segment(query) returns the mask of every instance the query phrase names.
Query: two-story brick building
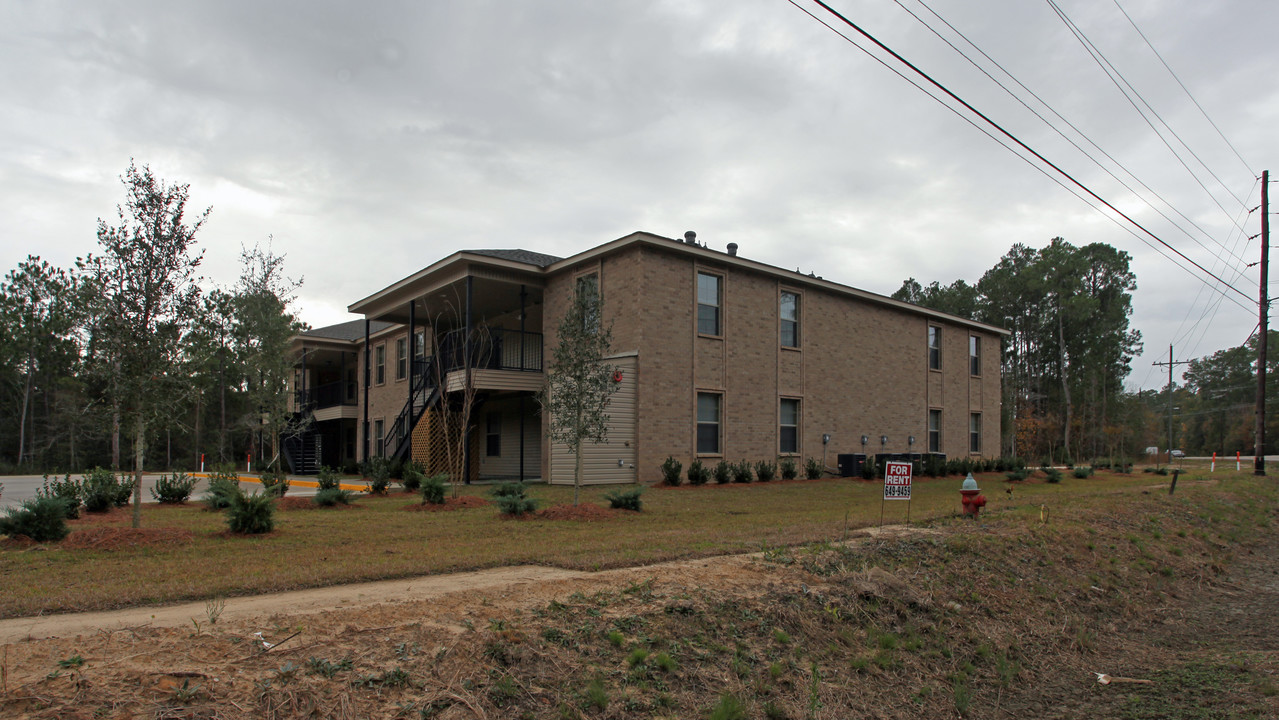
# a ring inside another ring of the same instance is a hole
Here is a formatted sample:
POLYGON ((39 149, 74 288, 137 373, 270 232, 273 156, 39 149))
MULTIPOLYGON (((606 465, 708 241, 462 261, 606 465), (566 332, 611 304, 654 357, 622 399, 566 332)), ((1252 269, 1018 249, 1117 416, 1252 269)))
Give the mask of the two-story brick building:
MULTIPOLYGON (((356 404, 343 410, 363 429, 354 454, 402 455, 468 468, 468 477, 541 477, 553 482, 572 482, 573 458, 548 442, 536 395, 545 384, 545 361, 556 342, 556 330, 580 278, 593 275, 604 298, 604 321, 613 327, 612 357, 618 387, 610 405, 609 440, 585 449, 585 479, 593 483, 654 481, 664 457, 707 462, 815 457, 832 466, 840 453, 937 452, 951 456, 998 455, 1000 434, 1000 342, 1005 330, 897 301, 850 286, 747 259, 731 244, 725 253, 697 244, 690 232, 683 241, 638 232, 564 259, 520 250, 459 251, 349 306, 369 321, 367 337, 349 341, 359 385, 356 404), (469 434, 459 424, 469 406, 469 434)), ((325 377, 311 357, 302 387, 317 387, 325 377)), ((320 339, 303 335, 297 345, 320 348, 320 339)))

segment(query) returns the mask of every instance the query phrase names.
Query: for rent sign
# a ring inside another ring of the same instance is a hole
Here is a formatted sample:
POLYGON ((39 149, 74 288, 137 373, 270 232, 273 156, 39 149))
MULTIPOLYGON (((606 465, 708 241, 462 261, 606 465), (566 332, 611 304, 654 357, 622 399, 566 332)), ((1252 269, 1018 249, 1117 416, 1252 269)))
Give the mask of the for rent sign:
POLYGON ((886 463, 884 490, 884 500, 911 500, 911 492, 912 464, 908 462, 890 462, 886 463))

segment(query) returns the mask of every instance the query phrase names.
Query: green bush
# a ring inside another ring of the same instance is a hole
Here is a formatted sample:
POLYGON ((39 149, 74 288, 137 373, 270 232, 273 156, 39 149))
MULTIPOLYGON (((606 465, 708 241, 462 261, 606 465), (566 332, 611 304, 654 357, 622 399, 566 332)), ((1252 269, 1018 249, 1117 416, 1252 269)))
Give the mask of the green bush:
POLYGON ((782 480, 794 480, 798 475, 798 469, 795 461, 791 458, 784 458, 779 461, 778 466, 782 480))
POLYGON ((313 497, 313 502, 317 505, 324 507, 329 507, 341 504, 346 505, 351 503, 352 497, 351 491, 342 489, 338 487, 319 489, 313 497))
POLYGON ((492 493, 495 503, 498 507, 501 514, 518 516, 535 511, 537 504, 536 499, 525 497, 526 487, 521 483, 504 483, 496 487, 492 493))
POLYGON ((340 486, 341 475, 335 470, 327 466, 324 466, 319 469, 317 477, 318 488, 321 490, 334 489, 338 489, 340 486))
POLYGON ((816 458, 810 457, 805 462, 804 467, 805 477, 808 479, 818 479, 822 477, 824 470, 821 464, 816 458))
POLYGON ((49 475, 44 475, 42 488, 36 491, 36 497, 45 497, 58 499, 63 502, 66 519, 77 519, 80 514, 81 499, 83 493, 81 483, 70 478, 70 474, 68 472, 62 480, 50 479, 49 475))
POLYGON ((868 457, 862 466, 862 478, 866 480, 872 480, 878 478, 878 462, 872 457, 868 457))
POLYGON ((384 495, 389 487, 391 474, 391 466, 386 457, 374 457, 366 461, 364 473, 368 492, 374 495, 384 495))
POLYGON ((712 476, 717 484, 726 484, 730 482, 732 477, 732 465, 726 461, 720 460, 712 470, 712 476))
POLYGON ((128 504, 133 488, 133 480, 127 480, 108 469, 95 467, 83 476, 81 483, 85 508, 90 512, 106 512, 114 506, 121 507, 128 504))
POLYGON ((777 468, 775 464, 760 460, 755 465, 755 473, 759 482, 769 482, 775 477, 777 468))
POLYGON ((416 464, 407 464, 404 468, 402 473, 401 484, 406 492, 415 492, 420 488, 425 476, 416 466, 416 464))
POLYGON ((1020 468, 1009 472, 1005 475, 1008 481, 1022 481, 1026 480, 1030 472, 1027 468, 1020 468))
POLYGON ((4 517, 0 517, 0 533, 12 537, 25 536, 36 542, 46 542, 63 540, 69 532, 66 522, 66 500, 52 496, 38 496, 23 502, 20 506, 6 508, 4 517))
POLYGON ((1089 466, 1077 466, 1072 469, 1073 478, 1082 479, 1092 476, 1094 473, 1093 468, 1089 466))
POLYGON ((204 497, 204 501, 210 510, 223 510, 230 506, 232 499, 240 493, 238 476, 230 466, 222 466, 214 470, 210 476, 208 484, 208 490, 204 497))
POLYGON ((661 466, 662 480, 663 484, 670 486, 679 486, 682 482, 682 464, 671 456, 668 456, 663 462, 661 466))
POLYGON ((257 493, 247 494, 237 491, 226 510, 228 526, 231 532, 239 534, 264 534, 272 531, 274 524, 275 499, 270 493, 257 493))
POLYGON ((174 471, 172 476, 162 475, 151 490, 152 497, 160 503, 178 504, 185 503, 189 498, 197 483, 197 479, 188 475, 182 471, 174 471))
POLYGON ((753 469, 750 462, 744 459, 737 463, 730 465, 733 482, 738 483, 748 483, 752 482, 753 469))
POLYGON ((638 488, 630 491, 620 491, 609 493, 604 496, 609 502, 611 508, 629 510, 637 512, 641 510, 641 501, 640 497, 643 492, 643 488, 638 488))
POLYGON ((261 474, 259 480, 265 493, 274 497, 284 497, 287 492, 289 485, 287 474, 277 465, 273 465, 261 474))
POLYGON ((695 460, 688 466, 687 476, 690 485, 704 485, 709 481, 711 473, 700 460, 695 460))
POLYGON ((445 503, 446 480, 448 479, 447 473, 441 473, 425 478, 422 483, 422 504, 433 504, 440 505, 445 503))
POLYGON ((1050 467, 1043 469, 1048 483, 1060 483, 1063 476, 1061 471, 1055 468, 1050 467))

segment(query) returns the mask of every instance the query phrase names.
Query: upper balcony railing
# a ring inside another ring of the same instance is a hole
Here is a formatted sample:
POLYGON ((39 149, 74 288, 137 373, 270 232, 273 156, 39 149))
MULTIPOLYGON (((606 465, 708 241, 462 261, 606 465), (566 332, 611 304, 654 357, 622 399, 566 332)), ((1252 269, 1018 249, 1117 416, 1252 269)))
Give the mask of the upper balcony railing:
POLYGON ((357 405, 357 397, 354 386, 339 381, 295 391, 295 406, 298 411, 319 409, 345 405, 357 405))
POLYGON ((465 368, 534 372, 543 372, 543 333, 494 328, 479 328, 472 333, 469 351, 471 361, 465 362, 467 349, 464 330, 453 330, 442 337, 440 347, 440 354, 443 361, 442 368, 447 372, 465 368))

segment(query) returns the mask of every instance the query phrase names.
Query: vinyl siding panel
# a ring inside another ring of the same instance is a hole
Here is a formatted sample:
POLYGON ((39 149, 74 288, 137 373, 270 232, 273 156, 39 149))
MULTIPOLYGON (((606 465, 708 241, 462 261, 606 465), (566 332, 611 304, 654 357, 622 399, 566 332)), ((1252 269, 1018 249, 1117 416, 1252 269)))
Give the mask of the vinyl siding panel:
MULTIPOLYGON (((583 485, 630 483, 636 482, 637 374, 637 355, 606 360, 611 367, 623 372, 623 378, 617 390, 611 397, 608 412, 610 419, 608 438, 604 443, 583 443, 583 485)), ((552 442, 549 483, 572 485, 574 481, 575 457, 564 444, 552 442)))

